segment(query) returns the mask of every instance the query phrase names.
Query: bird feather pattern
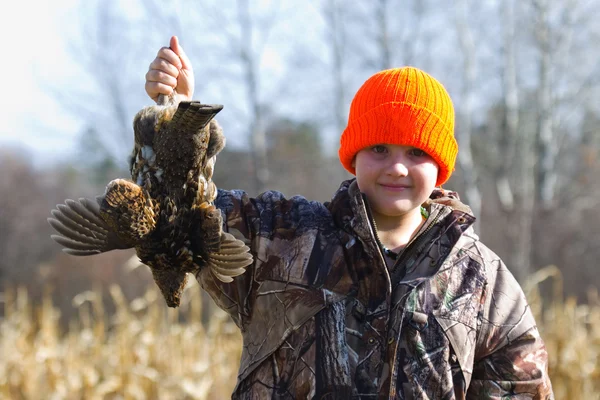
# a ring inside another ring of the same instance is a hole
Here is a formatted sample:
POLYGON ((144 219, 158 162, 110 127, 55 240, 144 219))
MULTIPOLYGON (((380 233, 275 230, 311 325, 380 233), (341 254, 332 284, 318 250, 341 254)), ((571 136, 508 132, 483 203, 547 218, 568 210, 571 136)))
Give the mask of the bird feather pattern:
POLYGON ((93 200, 82 198, 76 201, 68 199, 51 211, 52 217, 47 220, 57 233, 51 236, 69 255, 88 256, 118 249, 134 248, 141 261, 148 266, 168 305, 175 308, 179 305, 188 273, 196 274, 203 268, 208 268, 215 277, 224 282, 232 282, 233 278, 244 273, 253 260, 248 248, 244 243, 222 229, 223 223, 221 212, 213 204, 217 193, 212 177, 216 156, 225 147, 225 136, 214 117, 223 107, 219 105, 209 105, 194 101, 178 102, 173 98, 162 96, 156 106, 146 107, 136 114, 133 125, 134 137, 134 148, 130 157, 131 180, 119 178, 109 182, 103 195, 93 200))

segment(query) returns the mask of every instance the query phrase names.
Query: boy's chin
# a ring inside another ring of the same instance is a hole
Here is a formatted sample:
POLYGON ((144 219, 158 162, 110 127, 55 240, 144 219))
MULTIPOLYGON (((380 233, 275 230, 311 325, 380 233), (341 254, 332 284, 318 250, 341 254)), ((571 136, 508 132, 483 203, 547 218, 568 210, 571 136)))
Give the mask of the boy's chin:
POLYGON ((393 218, 403 218, 409 216, 414 213, 420 212, 418 208, 406 207, 397 207, 399 206, 394 207, 390 206, 391 207, 382 207, 378 212, 382 217, 393 218))

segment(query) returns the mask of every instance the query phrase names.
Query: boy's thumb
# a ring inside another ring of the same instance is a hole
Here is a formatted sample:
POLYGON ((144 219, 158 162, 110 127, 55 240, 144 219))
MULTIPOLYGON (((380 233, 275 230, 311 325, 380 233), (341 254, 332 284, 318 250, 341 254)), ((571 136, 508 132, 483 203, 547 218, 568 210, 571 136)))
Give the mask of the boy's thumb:
POLYGON ((189 60, 182 47, 180 46, 179 41, 177 36, 172 36, 170 42, 170 47, 179 57, 182 63, 182 69, 191 69, 191 63, 189 60))

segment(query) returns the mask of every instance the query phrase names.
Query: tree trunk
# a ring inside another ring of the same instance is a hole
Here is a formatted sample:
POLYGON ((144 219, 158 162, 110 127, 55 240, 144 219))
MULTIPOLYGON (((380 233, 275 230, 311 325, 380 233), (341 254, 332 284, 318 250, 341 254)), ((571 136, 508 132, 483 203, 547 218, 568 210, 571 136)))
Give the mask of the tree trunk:
POLYGON ((251 111, 250 128, 252 153, 252 157, 254 169, 254 183, 255 193, 260 193, 268 189, 269 177, 266 134, 264 127, 260 102, 258 92, 258 76, 255 55, 252 48, 252 39, 253 29, 248 0, 238 0, 238 15, 241 31, 240 55, 244 73, 244 79, 247 89, 248 103, 251 111))
POLYGON ((336 131, 341 134, 346 125, 345 98, 345 90, 343 68, 344 41, 345 35, 343 30, 343 26, 341 12, 337 0, 329 0, 325 8, 324 13, 325 18, 329 26, 330 40, 330 48, 332 57, 331 70, 334 96, 333 103, 334 120, 336 131))
POLYGON ((555 188, 557 179, 555 165, 556 156, 558 151, 558 143, 553 134, 551 79, 550 75, 551 61, 551 42, 550 37, 548 0, 537 0, 536 5, 538 13, 536 27, 536 34, 540 51, 539 72, 538 103, 537 142, 538 161, 537 172, 537 198, 544 209, 549 209, 553 204, 555 188))
POLYGON ((481 212, 481 193, 477 183, 477 172, 473 160, 471 149, 472 123, 472 118, 474 102, 474 89, 476 77, 476 72, 475 45, 473 39, 472 34, 468 25, 467 15, 469 8, 468 0, 461 0, 459 5, 463 6, 457 11, 456 26, 464 62, 463 75, 464 82, 461 96, 462 102, 459 115, 460 119, 460 128, 456 133, 457 140, 460 146, 460 150, 458 154, 458 162, 461 169, 465 187, 466 200, 475 215, 478 219, 475 226, 476 231, 479 231, 481 212))
POLYGON ((379 28, 377 40, 379 51, 379 69, 382 70, 391 68, 391 52, 388 27, 388 18, 389 14, 387 8, 388 0, 378 0, 375 6, 375 12, 377 24, 379 28))
POLYGON ((510 173, 510 168, 513 164, 516 146, 516 137, 518 132, 519 120, 519 98, 517 82, 516 57, 515 16, 515 2, 512 0, 507 0, 502 3, 502 12, 504 23, 504 69, 503 74, 504 112, 502 124, 502 129, 499 140, 501 161, 498 168, 496 178, 496 188, 499 199, 503 209, 507 212, 512 212, 515 206, 514 201, 514 196, 509 177, 510 173))

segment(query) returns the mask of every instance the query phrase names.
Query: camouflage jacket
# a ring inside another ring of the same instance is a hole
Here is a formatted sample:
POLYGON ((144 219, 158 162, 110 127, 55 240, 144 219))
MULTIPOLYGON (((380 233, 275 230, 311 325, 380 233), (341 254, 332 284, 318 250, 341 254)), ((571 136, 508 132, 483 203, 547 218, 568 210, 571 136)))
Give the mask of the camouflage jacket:
POLYGON ((387 267, 372 226, 368 205, 353 179, 343 183, 331 202, 323 204, 298 197, 287 199, 277 192, 267 192, 254 199, 239 191, 220 191, 216 203, 223 213, 227 230, 248 242, 256 260, 246 273, 228 284, 218 281, 206 270, 196 277, 219 306, 229 313, 242 332, 244 349, 233 399, 389 399, 486 399, 515 398, 553 399, 552 391, 547 372, 547 354, 522 290, 501 260, 480 242, 470 226, 475 219, 452 192, 436 190, 427 204, 430 215, 417 237, 405 250, 391 269, 387 267))

